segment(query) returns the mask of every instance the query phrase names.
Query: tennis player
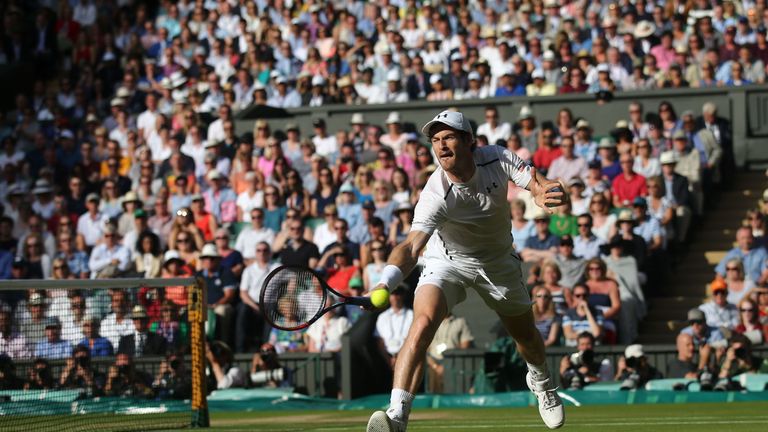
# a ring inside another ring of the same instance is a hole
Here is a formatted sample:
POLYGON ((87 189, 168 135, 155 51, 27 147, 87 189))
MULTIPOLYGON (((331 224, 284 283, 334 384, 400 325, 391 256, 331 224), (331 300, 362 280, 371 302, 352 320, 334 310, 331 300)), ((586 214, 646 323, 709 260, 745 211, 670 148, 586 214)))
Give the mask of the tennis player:
POLYGON ((425 245, 424 266, 415 293, 413 322, 396 362, 389 410, 374 412, 367 425, 367 432, 400 432, 406 430, 414 394, 422 379, 425 354, 440 324, 454 306, 466 299, 466 290, 473 287, 486 304, 498 314, 503 325, 515 341, 528 366, 526 381, 531 391, 537 396, 540 414, 547 427, 554 429, 564 425, 564 409, 546 366, 543 340, 534 325, 530 298, 523 280, 520 258, 513 248, 509 205, 507 199, 508 180, 531 191, 536 204, 551 213, 548 206, 557 206, 567 199, 561 190, 551 190, 561 184, 548 180, 510 151, 495 145, 478 148, 469 122, 461 112, 443 111, 423 126, 422 131, 429 138, 440 165, 428 181, 416 206, 411 230, 406 239, 393 250, 376 289, 393 290, 414 268, 425 245))

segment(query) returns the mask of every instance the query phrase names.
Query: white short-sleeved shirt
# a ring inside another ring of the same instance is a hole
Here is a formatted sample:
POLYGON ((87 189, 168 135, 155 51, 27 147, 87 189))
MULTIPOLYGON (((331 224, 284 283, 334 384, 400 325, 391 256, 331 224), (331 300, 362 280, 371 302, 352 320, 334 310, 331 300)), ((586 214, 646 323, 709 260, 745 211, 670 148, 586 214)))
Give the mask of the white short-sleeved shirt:
POLYGON ((258 263, 254 262, 254 263, 246 267, 243 272, 240 287, 240 291, 246 291, 251 299, 258 303, 263 283, 265 279, 271 271, 278 267, 277 263, 272 263, 262 268, 258 263))
POLYGON ((338 316, 334 316, 330 318, 323 317, 307 328, 307 336, 313 341, 318 352, 333 352, 341 350, 342 343, 342 336, 348 331, 351 326, 347 318, 338 316))
POLYGON ((382 339, 385 345, 387 352, 391 355, 397 354, 402 347, 411 325, 413 321, 413 309, 402 308, 396 313, 391 307, 380 314, 377 319, 375 335, 382 339))
POLYGON ((493 145, 477 148, 472 154, 477 167, 475 173, 467 183, 455 183, 449 180, 446 173, 440 167, 432 174, 417 203, 411 229, 431 234, 425 256, 447 259, 463 267, 473 268, 508 255, 507 251, 513 251, 513 243, 509 204, 507 200, 508 180, 521 187, 527 187, 532 177, 532 168, 513 153, 501 147, 493 145))

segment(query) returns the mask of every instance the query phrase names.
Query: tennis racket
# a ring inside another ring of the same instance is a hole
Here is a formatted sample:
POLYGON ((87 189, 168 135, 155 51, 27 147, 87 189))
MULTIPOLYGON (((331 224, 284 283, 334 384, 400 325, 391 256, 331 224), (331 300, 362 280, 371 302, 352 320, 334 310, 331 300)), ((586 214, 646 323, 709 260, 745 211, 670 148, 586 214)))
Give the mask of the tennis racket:
POLYGON ((306 328, 316 321, 324 314, 329 311, 344 305, 352 305, 373 308, 369 297, 344 296, 333 289, 314 271, 308 268, 292 266, 281 266, 272 271, 265 279, 259 298, 260 305, 265 318, 271 326, 283 330, 294 331, 306 328))

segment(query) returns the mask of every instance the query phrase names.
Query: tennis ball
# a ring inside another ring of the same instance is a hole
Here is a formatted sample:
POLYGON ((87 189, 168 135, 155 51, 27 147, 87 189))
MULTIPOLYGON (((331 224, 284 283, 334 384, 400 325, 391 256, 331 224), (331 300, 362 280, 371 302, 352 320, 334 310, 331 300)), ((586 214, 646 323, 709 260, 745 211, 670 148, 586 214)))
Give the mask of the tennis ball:
POLYGON ((389 304, 389 294, 388 290, 384 289, 377 289, 372 292, 370 297, 372 305, 377 308, 383 308, 389 304))
MULTIPOLYGON (((547 203, 546 206, 549 207, 557 207, 563 204, 565 200, 561 200, 560 203, 547 203)), ((548 190, 547 192, 563 192, 562 188, 558 186, 557 186, 548 190)))

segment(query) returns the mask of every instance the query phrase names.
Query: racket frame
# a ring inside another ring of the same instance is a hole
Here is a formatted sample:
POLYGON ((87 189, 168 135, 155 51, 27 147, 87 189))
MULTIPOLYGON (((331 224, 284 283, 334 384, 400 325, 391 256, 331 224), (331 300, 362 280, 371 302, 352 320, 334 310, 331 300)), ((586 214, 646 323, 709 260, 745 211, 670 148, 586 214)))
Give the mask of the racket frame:
POLYGON ((325 314, 330 311, 339 307, 347 305, 359 306, 369 309, 373 308, 370 297, 364 296, 345 296, 329 286, 325 279, 320 276, 316 271, 307 267, 283 265, 278 267, 268 274, 263 283, 259 298, 259 305, 261 306, 265 320, 273 327, 285 331, 297 331, 304 330, 318 320, 325 314), (266 312, 268 309, 265 305, 265 298, 269 284, 274 277, 284 270, 306 271, 311 273, 319 282, 322 289, 322 304, 325 305, 329 292, 339 298, 337 302, 328 307, 324 307, 318 311, 312 318, 297 326, 291 327, 287 327, 275 324, 266 312))

